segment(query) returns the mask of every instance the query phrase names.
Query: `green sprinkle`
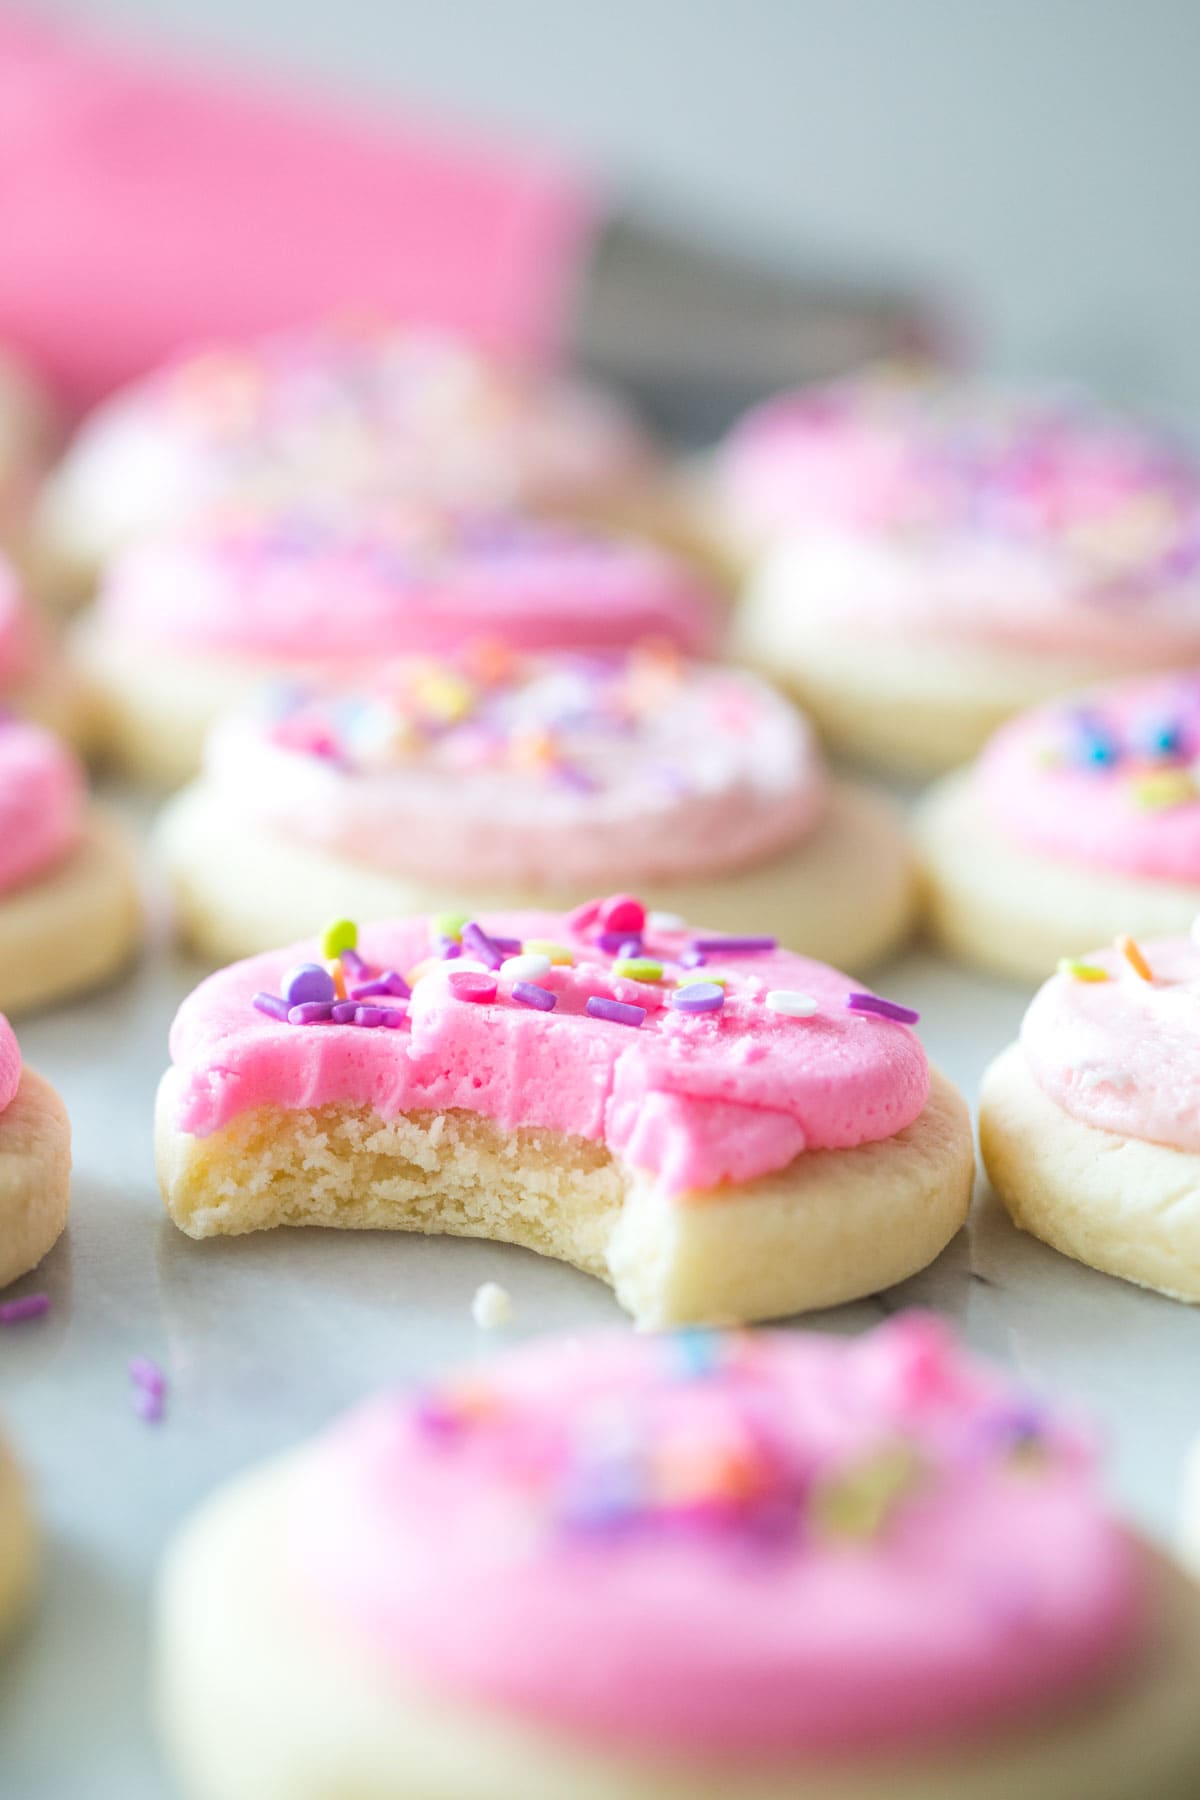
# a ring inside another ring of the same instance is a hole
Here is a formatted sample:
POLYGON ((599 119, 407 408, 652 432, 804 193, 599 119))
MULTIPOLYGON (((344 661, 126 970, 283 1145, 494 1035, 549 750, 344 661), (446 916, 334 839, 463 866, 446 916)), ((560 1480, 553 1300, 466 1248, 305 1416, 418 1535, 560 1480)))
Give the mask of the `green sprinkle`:
POLYGON ((553 966, 570 966, 574 964, 575 958, 573 949, 550 940, 530 939, 522 943, 522 952, 528 954, 541 954, 547 956, 553 966))
POLYGON ((1088 982, 1104 982, 1110 979, 1108 971, 1101 967, 1075 959, 1061 958, 1057 964, 1058 973, 1070 976, 1077 980, 1088 982))
POLYGON ((345 950, 352 950, 357 947, 358 935, 357 925, 352 920, 338 919, 327 926, 322 937, 322 954, 327 959, 335 959, 345 950))
POLYGON ((1197 798, 1197 785, 1190 772, 1184 769, 1173 769, 1153 773, 1136 779, 1131 785, 1134 802, 1142 810, 1164 810, 1188 804, 1197 798))
POLYGON ((662 963, 646 958, 625 958, 616 960, 613 965, 614 975, 644 982, 656 982, 661 980, 663 975, 662 963))
POLYGON ((435 934, 461 943, 462 930, 472 917, 471 912, 461 911, 449 911, 437 915, 434 920, 435 934))

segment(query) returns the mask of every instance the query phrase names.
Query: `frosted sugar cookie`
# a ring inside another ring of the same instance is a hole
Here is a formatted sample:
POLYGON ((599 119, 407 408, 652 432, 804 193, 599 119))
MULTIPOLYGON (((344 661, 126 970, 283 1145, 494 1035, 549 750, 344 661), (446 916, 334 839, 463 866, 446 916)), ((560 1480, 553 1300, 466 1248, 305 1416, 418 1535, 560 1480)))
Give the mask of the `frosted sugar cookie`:
POLYGON ((633 885, 650 908, 702 918, 717 929, 765 929, 820 959, 860 968, 896 945, 912 918, 913 880, 905 836, 887 804, 863 788, 830 781, 809 727, 787 702, 755 676, 687 662, 660 649, 597 656, 505 654, 493 647, 449 661, 422 659, 382 666, 354 682, 294 683, 268 694, 258 707, 218 722, 209 737, 202 780, 171 802, 160 821, 160 844, 188 934, 203 950, 228 960, 312 933, 339 911, 364 919, 467 906, 473 911, 573 905, 622 883, 633 885))
POLYGON ((1003 1053, 986 1075, 980 1102, 980 1141, 990 1181, 1016 1224, 1077 1260, 1179 1299, 1200 1301, 1200 948, 1186 937, 1135 942, 1125 936, 1115 948, 1085 954, 1067 964, 1041 988, 1026 1014, 1018 1042, 1003 1053))
POLYGON ((739 621, 744 653, 793 690, 834 745, 886 767, 923 772, 948 768, 972 755, 1005 717, 1048 696, 1131 671, 1200 661, 1200 468, 1180 447, 1073 394, 1019 392, 954 380, 906 381, 879 375, 779 398, 749 417, 731 438, 720 461, 732 506, 771 542, 750 576, 739 621))
POLYGON ((950 950, 997 972, 1038 980, 1060 959, 1125 932, 1141 937, 1186 932, 1200 905, 1200 671, 1184 675, 1143 677, 1035 709, 1001 728, 972 768, 944 779, 926 798, 917 814, 917 839, 925 866, 932 928, 950 950))
POLYGON ((805 1334, 615 1336, 540 1342, 415 1391, 377 1397, 303 1449, 236 1480, 200 1507, 169 1548, 159 1587, 159 1697, 166 1742, 188 1793, 200 1800, 513 1800, 1066 1800, 1190 1800, 1200 1782, 1200 1595, 1179 1569, 1120 1527, 1103 1504, 1078 1429, 961 1352, 939 1322, 908 1313, 856 1341, 805 1334))
POLYGON ((78 993, 112 976, 131 955, 141 929, 133 848, 123 827, 108 813, 88 801, 83 773, 72 751, 40 728, 11 717, 0 717, 0 1005, 12 1012, 78 993))
POLYGON ((770 936, 728 936, 646 916, 640 901, 618 895, 568 916, 544 912, 407 920, 355 929, 340 922, 330 937, 237 963, 208 979, 182 1004, 171 1033, 172 1066, 160 1088, 157 1128, 159 1182, 170 1217, 195 1238, 288 1224, 384 1228, 500 1238, 557 1256, 613 1283, 619 1300, 642 1324, 769 1317, 837 1303, 899 1282, 929 1264, 965 1221, 974 1170, 970 1125, 961 1097, 928 1065, 907 1008, 862 991, 835 970, 777 948, 770 936))
POLYGON ((647 495, 659 478, 657 458, 643 432, 616 398, 569 377, 506 364, 454 337, 393 327, 330 323, 189 355, 112 396, 85 422, 45 492, 41 524, 44 552, 64 591, 87 592, 106 561, 136 538, 180 528, 230 501, 307 506, 321 496, 356 495, 388 500, 426 499, 453 506, 558 510, 613 520, 650 512, 647 495))
POLYGON ((51 629, 36 615, 27 598, 13 566, 0 553, 0 707, 36 721, 78 743, 87 741, 89 725, 88 708, 78 677, 67 662, 51 629))
POLYGON ((715 647, 720 613, 710 590, 689 566, 662 550, 613 534, 543 520, 454 515, 423 508, 384 516, 368 509, 337 520, 289 513, 226 520, 132 549, 113 566, 94 613, 78 637, 81 659, 95 691, 103 735, 112 753, 137 775, 175 783, 197 771, 205 732, 214 719, 270 678, 370 669, 395 655, 455 653, 480 639, 522 650, 563 647, 578 650, 627 647, 643 639, 660 640, 695 654, 715 647))
MULTIPOLYGON (((60 1236, 67 1222, 71 1162, 69 1125, 64 1105, 53 1088, 33 1071, 23 1067, 19 1046, 9 1022, 0 1014, 0 1288, 36 1267, 60 1236)), ((0 1517, 0 1616, 3 1612, 3 1521, 0 1517)), ((4 1469, 0 1465, 0 1514, 3 1510, 4 1469)))

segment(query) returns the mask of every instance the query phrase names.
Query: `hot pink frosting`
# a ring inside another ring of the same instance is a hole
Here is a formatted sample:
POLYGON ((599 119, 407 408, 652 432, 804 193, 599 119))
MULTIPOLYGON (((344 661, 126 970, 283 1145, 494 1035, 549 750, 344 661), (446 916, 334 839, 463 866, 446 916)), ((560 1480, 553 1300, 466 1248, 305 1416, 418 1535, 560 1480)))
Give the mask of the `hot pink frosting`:
POLYGON ((954 380, 907 380, 880 375, 777 397, 748 416, 725 444, 718 467, 733 510, 751 530, 778 537, 805 588, 804 603, 841 619, 1083 657, 1128 658, 1133 664, 1200 655, 1200 467, 1178 446, 1127 420, 1106 415, 1077 395, 1016 392, 954 380))
POLYGON ((0 895, 8 892, 47 873, 73 849, 80 834, 85 796, 84 778, 78 761, 67 747, 41 728, 10 718, 0 718, 0 895))
POLYGON ((258 826, 389 871, 454 884, 469 868, 471 885, 531 886, 548 894, 685 878, 760 862, 799 843, 823 815, 828 785, 812 730, 787 702, 751 675, 635 652, 617 656, 466 657, 439 666, 423 660, 387 666, 355 684, 291 685, 268 696, 258 709, 220 722, 209 738, 205 776, 251 831, 258 826))
POLYGON ((15 1097, 19 1086, 22 1070, 22 1059, 17 1039, 7 1019, 0 1013, 0 1115, 4 1112, 15 1097))
POLYGON ((685 563, 646 544, 554 523, 510 518, 456 518, 427 508, 386 518, 353 507, 338 518, 271 512, 246 522, 229 521, 133 547, 114 565, 99 600, 105 626, 130 638, 179 649, 307 665, 381 658, 414 652, 453 653, 474 638, 499 639, 520 649, 621 647, 646 637, 664 637, 688 652, 704 652, 716 641, 717 608, 704 583, 685 563))
POLYGON ((1126 1137, 1162 1144, 1191 1153, 1200 1152, 1200 948, 1186 939, 1160 939, 1140 946, 1155 979, 1149 983, 1137 977, 1119 951, 1112 949, 1090 953, 1083 961, 1110 971, 1109 981, 1082 981, 1068 974, 1057 974, 1040 989, 1026 1014, 1019 1041, 1038 1085, 1057 1104, 1082 1123, 1126 1137))
POLYGON ((938 1320, 910 1313, 855 1341, 802 1333, 613 1335, 531 1345, 421 1395, 384 1397, 355 1412, 294 1463, 281 1525, 291 1580, 333 1633, 346 1634, 403 1684, 622 1749, 686 1760, 804 1763, 916 1749, 1035 1724, 1111 1678, 1138 1646, 1144 1599, 1130 1543, 1101 1507, 1080 1437, 959 1350, 938 1320))
MULTIPOLYGON (((462 960, 435 963, 414 988, 403 1030, 367 1030, 351 1024, 295 1025, 266 1016, 252 1004, 256 992, 279 994, 285 971, 315 955, 311 942, 240 962, 209 978, 182 1004, 171 1032, 171 1054, 178 1072, 176 1124, 183 1131, 203 1137, 253 1107, 307 1108, 333 1102, 375 1107, 383 1115, 463 1107, 495 1118, 504 1128, 539 1127, 602 1142, 629 1166, 651 1172, 664 1192, 705 1191, 784 1167, 805 1149, 844 1148, 889 1137, 913 1122, 925 1105, 930 1075, 922 1046, 906 1025, 846 1008, 853 984, 836 970, 785 951, 694 950, 702 937, 649 921, 642 953, 662 961, 664 980, 644 981, 617 974, 594 926, 552 912, 485 916, 485 932, 511 941, 554 940, 573 951, 574 964, 555 966, 536 980, 558 998, 554 1011, 539 1011, 512 999, 512 981, 501 974, 497 999, 488 1005, 464 1001, 452 991, 462 960), (670 1004, 676 978, 704 980, 709 971, 728 975, 721 1011, 691 1016, 670 1004), (769 1008, 763 997, 774 989, 804 992, 817 1003, 815 1016, 797 1019, 769 1008), (588 1014, 591 996, 645 1008, 639 1028, 588 1014)), ((359 949, 374 969, 404 972, 438 950, 429 920, 415 918, 365 927, 359 949)))
POLYGON ((649 445, 614 398, 554 375, 498 360, 454 337, 389 328, 326 325, 202 353, 170 365, 105 402, 82 429, 53 483, 54 503, 71 529, 107 552, 127 538, 178 528, 227 503, 303 503, 315 494, 349 494, 490 509, 595 502, 639 480, 650 463, 649 445))
POLYGON ((1016 843, 1055 858, 1151 879, 1200 885, 1200 787, 1192 774, 1200 759, 1200 672, 1133 681, 1035 709, 1002 728, 983 751, 975 776, 983 802, 995 824, 1016 843))

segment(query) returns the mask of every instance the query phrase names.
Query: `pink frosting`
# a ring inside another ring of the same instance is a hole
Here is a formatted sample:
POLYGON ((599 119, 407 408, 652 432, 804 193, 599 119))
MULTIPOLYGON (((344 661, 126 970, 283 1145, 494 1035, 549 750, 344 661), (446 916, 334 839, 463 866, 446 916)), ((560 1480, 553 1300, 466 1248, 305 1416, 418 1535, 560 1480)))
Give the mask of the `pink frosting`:
POLYGON ((1191 1153, 1200 1153, 1200 948, 1186 939, 1161 939, 1140 946, 1155 979, 1149 983, 1136 976, 1122 954, 1113 948, 1087 955, 1085 962, 1109 970, 1109 981, 1082 981, 1066 973, 1054 976, 1039 990, 1024 1019, 1020 1042, 1038 1086, 1057 1104, 1082 1123, 1122 1136, 1160 1144, 1191 1153))
POLYGON ((1033 710, 1001 729, 984 750, 975 775, 984 804, 997 826, 1017 844, 1055 858, 1151 879, 1200 885, 1200 787, 1192 774, 1200 759, 1200 673, 1136 680, 1033 710))
POLYGON ((12 719, 0 718, 0 894, 7 893, 47 873, 73 849, 80 834, 85 796, 84 777, 74 753, 43 729, 12 719))
MULTIPOLYGON (((251 1004, 256 992, 279 993, 286 970, 314 956, 313 943, 242 961, 209 978, 182 1004, 171 1033, 171 1054, 178 1071, 176 1125, 203 1137, 252 1107, 307 1108, 334 1102, 375 1107, 382 1115, 463 1107, 495 1118, 504 1128, 540 1127, 601 1142, 629 1166, 651 1172, 664 1192, 705 1191, 784 1167, 805 1149, 850 1147, 891 1136, 912 1122, 925 1106, 930 1075, 922 1047, 907 1025, 847 1009, 852 983, 835 970, 785 951, 711 952, 695 969, 678 963, 698 942, 689 932, 648 923, 643 954, 662 959, 665 980, 637 981, 614 971, 614 958, 597 942, 598 928, 551 912, 486 916, 485 931, 513 941, 557 940, 576 960, 536 979, 558 998, 549 1013, 513 1001, 511 980, 501 974, 496 1001, 482 1005, 457 998, 452 987, 461 962, 438 962, 416 983, 403 1030, 370 1030, 347 1024, 295 1025, 266 1016, 251 1004), (709 971, 729 976, 721 1011, 692 1016, 669 1003, 676 977, 703 979, 709 971), (768 1008, 763 997, 775 988, 804 992, 818 1003, 814 1017, 795 1018, 768 1008), (640 1028, 588 1014, 592 996, 646 1009, 640 1028)), ((365 927, 359 949, 374 969, 405 971, 423 962, 436 942, 428 920, 413 919, 365 927)))
POLYGON ((41 671, 47 652, 44 636, 26 599, 15 572, 4 558, 0 555, 0 694, 18 688, 41 671))
POLYGON ((811 729, 786 701, 751 675, 637 651, 616 657, 569 654, 431 665, 424 660, 385 667, 357 684, 290 685, 256 710, 218 723, 206 749, 206 775, 231 810, 255 825, 401 875, 454 883, 469 869, 471 885, 527 886, 549 893, 678 879, 747 866, 792 848, 820 821, 828 792, 823 765, 811 729))
POLYGON ((278 513, 220 524, 137 546, 114 565, 99 602, 106 626, 131 638, 209 653, 308 665, 379 658, 415 652, 452 653, 474 638, 499 639, 521 649, 622 647, 645 637, 663 637, 692 653, 714 647, 718 612, 708 588, 685 563, 649 545, 553 523, 511 518, 456 518, 427 509, 386 519, 352 508, 338 519, 278 513))
POLYGON ((0 1115, 4 1112, 16 1096, 22 1072, 22 1059, 17 1039, 7 1019, 0 1013, 0 1115))
POLYGON ((1131 1543, 1102 1509, 1079 1435, 960 1352, 939 1321, 910 1313, 855 1341, 810 1334, 601 1336, 531 1345, 421 1395, 384 1397, 352 1414, 293 1464, 281 1527, 291 1580, 332 1631, 363 1645, 398 1682, 622 1750, 639 1749, 681 1760, 806 1764, 842 1754, 857 1759, 1034 1725, 1110 1679, 1139 1647, 1144 1601, 1131 1543))
POLYGON ((649 445, 614 398, 545 372, 499 361, 453 337, 410 331, 328 324, 235 347, 204 352, 170 365, 105 402, 82 430, 55 480, 54 493, 71 510, 71 526, 106 549, 131 536, 178 528, 228 503, 292 503, 318 495, 349 494, 490 509, 597 502, 638 481, 651 463, 649 445))
POLYGON ((780 396, 748 416, 727 441, 718 466, 731 506, 751 530, 778 537, 794 556, 806 603, 839 618, 1074 655, 1149 661, 1200 655, 1200 469, 1179 447, 1126 420, 1106 416, 1075 395, 1013 392, 946 380, 908 381, 878 376, 780 396))

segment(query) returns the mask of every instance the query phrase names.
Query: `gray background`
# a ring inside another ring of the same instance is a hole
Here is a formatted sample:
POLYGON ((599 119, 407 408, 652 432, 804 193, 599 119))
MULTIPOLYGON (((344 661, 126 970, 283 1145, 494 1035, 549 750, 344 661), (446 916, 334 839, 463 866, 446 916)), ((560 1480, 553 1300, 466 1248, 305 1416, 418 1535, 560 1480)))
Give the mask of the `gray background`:
POLYGON ((1200 2, 1193 0, 678 0, 113 0, 60 0, 52 9, 169 41, 227 50, 236 59, 377 98, 506 125, 582 153, 674 217, 703 221, 731 242, 788 261, 922 278, 941 286, 981 320, 986 348, 1004 364, 1090 375, 1172 406, 1200 410, 1200 104, 1200 2))

